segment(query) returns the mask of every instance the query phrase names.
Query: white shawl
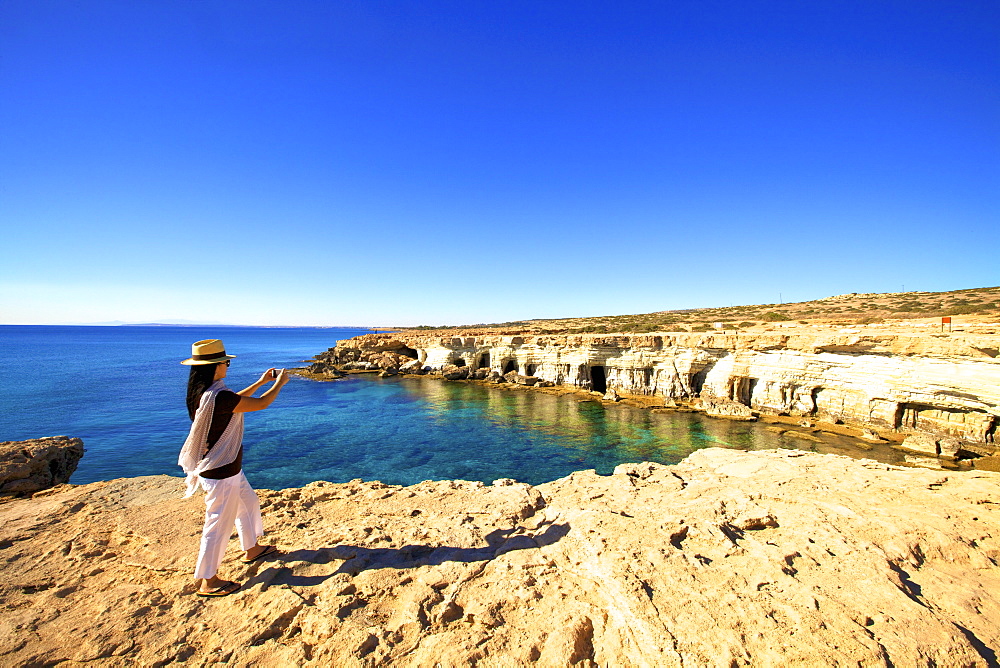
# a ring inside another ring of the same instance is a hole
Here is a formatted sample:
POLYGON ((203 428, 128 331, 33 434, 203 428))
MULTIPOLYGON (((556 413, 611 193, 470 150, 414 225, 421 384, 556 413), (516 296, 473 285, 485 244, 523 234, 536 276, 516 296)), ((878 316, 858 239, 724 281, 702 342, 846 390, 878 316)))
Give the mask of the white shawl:
POLYGON ((243 412, 234 413, 227 427, 215 445, 209 451, 207 440, 213 414, 216 396, 219 392, 227 389, 222 380, 217 380, 203 393, 188 436, 180 452, 178 463, 185 471, 187 488, 184 498, 190 497, 198 488, 198 477, 202 472, 230 464, 236 459, 242 442, 244 419, 243 412))

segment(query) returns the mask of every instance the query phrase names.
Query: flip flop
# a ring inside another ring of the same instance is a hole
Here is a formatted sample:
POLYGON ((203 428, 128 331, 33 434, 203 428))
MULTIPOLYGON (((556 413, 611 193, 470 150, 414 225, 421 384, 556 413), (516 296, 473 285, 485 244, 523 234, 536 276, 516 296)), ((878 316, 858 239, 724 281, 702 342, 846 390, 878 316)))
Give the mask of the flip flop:
POLYGON ((206 592, 198 590, 197 595, 203 597, 220 597, 229 595, 239 590, 242 585, 238 583, 230 581, 225 583, 217 588, 206 592))
POLYGON ((260 559, 265 556, 277 553, 278 549, 273 545, 267 545, 257 556, 248 559, 246 558, 241 559, 242 563, 247 564, 251 563, 260 559))

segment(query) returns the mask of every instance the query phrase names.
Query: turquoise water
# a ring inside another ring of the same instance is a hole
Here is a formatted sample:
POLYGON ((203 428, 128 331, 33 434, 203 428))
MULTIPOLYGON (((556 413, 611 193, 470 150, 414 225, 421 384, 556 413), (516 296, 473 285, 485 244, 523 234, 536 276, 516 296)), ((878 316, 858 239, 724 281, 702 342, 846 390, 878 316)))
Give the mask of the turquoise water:
MULTIPOLYGON (((421 378, 377 378, 372 375, 357 375, 333 382, 314 382, 294 376, 270 409, 246 415, 245 466, 250 483, 263 488, 286 488, 318 480, 378 479, 391 484, 410 484, 430 479, 492 480, 504 477, 539 484, 585 468, 608 474, 619 463, 645 460, 674 464, 695 449, 713 445, 746 449, 797 447, 898 461, 896 452, 884 447, 859 452, 853 439, 825 435, 823 444, 781 437, 758 423, 733 422, 684 413, 658 413, 574 398, 421 378)), ((268 366, 293 367, 340 340, 367 331, 355 329, 144 327, 52 327, 0 326, 3 355, 0 370, 9 383, 0 415, 0 441, 63 434, 83 438, 87 452, 70 482, 81 483, 127 476, 180 473, 175 458, 190 425, 183 402, 188 368, 177 363, 189 355, 191 341, 222 337, 229 352, 236 355, 226 382, 235 391, 251 384, 268 366)))

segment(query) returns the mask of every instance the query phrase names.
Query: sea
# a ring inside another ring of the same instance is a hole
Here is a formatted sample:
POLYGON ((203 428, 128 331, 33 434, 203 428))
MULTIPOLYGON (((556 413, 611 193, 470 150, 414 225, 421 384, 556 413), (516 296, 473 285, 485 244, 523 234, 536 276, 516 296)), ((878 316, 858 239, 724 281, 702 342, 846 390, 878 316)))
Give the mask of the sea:
MULTIPOLYGON (((820 433, 820 442, 781 434, 773 426, 752 422, 735 422, 694 413, 656 412, 591 400, 427 378, 384 378, 365 373, 326 383, 293 376, 271 408, 246 415, 244 469, 254 487, 276 489, 301 486, 316 480, 343 482, 358 478, 408 486, 425 480, 459 479, 489 482, 503 477, 538 485, 586 468, 607 475, 620 463, 646 461, 674 464, 701 447, 715 446, 748 450, 782 447, 834 453, 898 464, 902 456, 886 446, 866 444, 848 437, 820 433)), ((226 385, 236 392, 253 383, 269 367, 296 368, 340 341, 370 331, 362 328, 295 328, 168 326, 0 326, 0 371, 5 382, 0 409, 0 441, 63 435, 82 438, 87 451, 69 482, 76 484, 149 474, 181 475, 176 458, 190 426, 184 402, 189 368, 178 363, 189 356, 192 341, 220 337, 233 359, 226 385)))

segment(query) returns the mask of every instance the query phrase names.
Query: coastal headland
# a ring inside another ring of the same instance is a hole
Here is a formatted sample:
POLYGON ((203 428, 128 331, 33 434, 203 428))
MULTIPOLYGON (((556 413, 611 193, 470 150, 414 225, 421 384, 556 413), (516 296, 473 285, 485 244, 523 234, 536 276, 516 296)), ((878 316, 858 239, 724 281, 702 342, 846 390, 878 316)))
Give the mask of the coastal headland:
POLYGON ((232 548, 221 573, 244 583, 242 590, 224 599, 199 599, 191 577, 201 525, 201 498, 182 499, 182 480, 163 475, 57 487, 0 504, 0 606, 0 664, 264 665, 560 666, 995 665, 1000 648, 1000 472, 942 472, 792 450, 746 452, 712 448, 698 451, 676 466, 621 464, 610 477, 584 471, 535 487, 503 479, 491 484, 444 480, 400 488, 376 482, 312 483, 300 489, 260 492, 268 538, 282 554, 244 566, 232 548))
POLYGON ((844 426, 861 438, 894 441, 908 450, 950 460, 967 457, 980 467, 997 470, 995 436, 1000 419, 1000 336, 989 330, 946 333, 913 330, 884 331, 813 326, 779 330, 625 334, 535 334, 471 329, 429 333, 414 330, 369 334, 338 342, 337 346, 319 355, 303 373, 314 378, 338 378, 343 372, 378 371, 384 375, 425 374, 446 379, 596 393, 608 401, 624 400, 643 407, 661 409, 695 409, 730 419, 779 418, 844 426))

